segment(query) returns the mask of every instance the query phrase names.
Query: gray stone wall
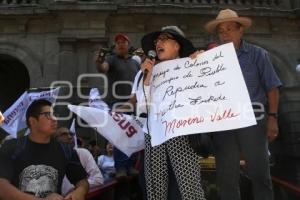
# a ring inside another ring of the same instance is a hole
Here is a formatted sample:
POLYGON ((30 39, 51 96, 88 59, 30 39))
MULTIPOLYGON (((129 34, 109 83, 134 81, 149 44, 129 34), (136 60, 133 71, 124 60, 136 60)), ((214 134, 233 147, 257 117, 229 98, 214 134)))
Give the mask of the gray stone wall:
MULTIPOLYGON (((87 11, 70 11, 57 12, 45 15, 0 16, 0 53, 11 55, 25 64, 29 72, 31 81, 30 87, 48 86, 53 80, 67 80, 75 84, 78 76, 83 73, 92 73, 96 72, 93 62, 93 56, 95 51, 101 46, 110 46, 113 42, 113 35, 119 32, 123 32, 129 35, 132 41, 133 47, 140 47, 140 39, 145 33, 159 29, 163 26, 172 24, 180 26, 190 39, 194 42, 195 46, 202 48, 209 42, 210 38, 203 30, 204 23, 213 18, 213 15, 182 15, 168 14, 164 15, 160 14, 115 14, 107 12, 87 11)), ((274 62, 275 67, 286 87, 291 87, 299 85, 300 74, 294 71, 299 58, 300 41, 299 18, 277 17, 264 17, 253 16, 254 25, 246 33, 245 38, 252 42, 261 46, 269 51, 274 62)))
MULTIPOLYGON (((300 112, 299 97, 300 73, 296 73, 295 68, 300 61, 300 22, 299 1, 295 0, 253 1, 253 4, 247 4, 248 1, 237 1, 236 5, 226 1, 216 0, 214 5, 211 0, 204 3, 197 1, 92 1, 63 0, 57 1, 8 1, 0 0, 0 54, 12 56, 24 64, 30 75, 30 87, 48 87, 54 80, 69 81, 76 86, 78 75, 85 73, 96 73, 95 65, 93 59, 95 51, 102 46, 112 46, 114 33, 123 32, 129 35, 134 47, 139 47, 141 37, 146 33, 157 30, 166 25, 176 25, 180 27, 198 48, 204 48, 210 40, 210 36, 204 32, 203 27, 207 21, 214 18, 220 8, 230 7, 238 10, 240 15, 252 17, 254 24, 246 33, 245 38, 251 42, 261 46, 269 51, 276 70, 284 84, 281 100, 281 111, 289 120, 290 124, 296 123, 300 112), (295 112, 290 115, 290 109, 295 112)), ((92 79, 83 79, 81 86, 90 87, 96 86, 101 87, 101 81, 92 79)), ((291 126, 289 131, 300 132, 300 126, 291 126)))

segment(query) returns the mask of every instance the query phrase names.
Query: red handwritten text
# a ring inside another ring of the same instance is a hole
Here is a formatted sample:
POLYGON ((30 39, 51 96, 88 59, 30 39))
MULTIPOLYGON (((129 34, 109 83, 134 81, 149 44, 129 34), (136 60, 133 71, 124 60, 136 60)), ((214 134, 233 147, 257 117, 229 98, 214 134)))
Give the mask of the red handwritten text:
POLYGON ((174 129, 178 129, 182 128, 186 126, 190 126, 194 124, 204 123, 204 117, 200 116, 202 117, 191 117, 187 119, 179 119, 181 120, 174 119, 171 121, 165 121, 161 122, 165 125, 165 135, 170 132, 174 133, 174 129))
POLYGON ((109 113, 112 117, 114 121, 116 121, 118 125, 122 130, 126 130, 126 134, 128 137, 132 137, 133 135, 137 133, 137 131, 135 127, 131 125, 132 124, 128 121, 126 119, 123 115, 122 113, 113 113, 110 111, 109 113))
POLYGON ((222 112, 221 110, 219 113, 219 108, 218 106, 214 114, 212 115, 211 116, 211 122, 214 122, 223 120, 236 117, 240 115, 239 113, 235 113, 231 111, 233 110, 231 108, 227 109, 226 109, 222 112))

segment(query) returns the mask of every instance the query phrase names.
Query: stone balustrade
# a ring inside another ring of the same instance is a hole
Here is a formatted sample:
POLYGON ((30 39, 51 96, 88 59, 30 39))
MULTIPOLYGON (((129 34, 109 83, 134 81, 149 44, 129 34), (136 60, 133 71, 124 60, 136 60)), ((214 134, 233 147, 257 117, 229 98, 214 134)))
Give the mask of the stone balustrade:
POLYGON ((39 4, 40 0, 0 0, 0 5, 34 5, 39 4))
POLYGON ((288 9, 293 9, 293 5, 295 5, 295 0, 0 0, 0 6, 13 5, 28 5, 51 4, 63 4, 61 3, 70 4, 83 4, 88 3, 86 4, 108 3, 118 5, 136 5, 143 6, 141 5, 149 6, 149 5, 153 6, 158 5, 156 6, 163 5, 174 5, 179 6, 177 5, 186 6, 228 6, 251 7, 263 7, 267 8, 269 7, 281 9, 281 8, 288 9))
POLYGON ((248 5, 257 6, 273 6, 280 5, 280 2, 283 0, 135 0, 130 2, 142 3, 146 3, 167 4, 185 4, 212 5, 245 5, 250 6, 248 5))

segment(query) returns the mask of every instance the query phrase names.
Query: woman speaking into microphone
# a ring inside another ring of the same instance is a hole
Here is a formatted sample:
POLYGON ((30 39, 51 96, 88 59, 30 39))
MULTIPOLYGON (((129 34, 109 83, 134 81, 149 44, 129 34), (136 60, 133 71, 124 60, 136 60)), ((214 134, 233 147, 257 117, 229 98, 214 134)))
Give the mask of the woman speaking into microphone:
MULTIPOLYGON (((161 133, 151 133, 147 125, 148 122, 146 121, 147 132, 145 132, 145 174, 147 194, 147 200, 168 200, 168 192, 169 183, 168 178, 169 170, 173 170, 176 181, 179 187, 180 195, 182 200, 205 200, 204 193, 201 184, 200 164, 199 163, 198 157, 194 151, 190 146, 188 141, 187 136, 182 136, 173 138, 158 146, 152 147, 151 144, 151 134, 159 134, 161 133)), ((143 71, 143 81, 138 81, 135 92, 138 110, 143 111, 148 114, 149 110, 148 104, 150 100, 150 90, 152 69, 156 63, 164 61, 192 56, 198 53, 190 41, 186 39, 184 34, 177 26, 167 26, 158 31, 147 34, 142 38, 141 42, 143 50, 148 57, 141 65, 141 71, 143 71), (156 53, 156 57, 152 58, 149 54, 154 49, 156 53)))

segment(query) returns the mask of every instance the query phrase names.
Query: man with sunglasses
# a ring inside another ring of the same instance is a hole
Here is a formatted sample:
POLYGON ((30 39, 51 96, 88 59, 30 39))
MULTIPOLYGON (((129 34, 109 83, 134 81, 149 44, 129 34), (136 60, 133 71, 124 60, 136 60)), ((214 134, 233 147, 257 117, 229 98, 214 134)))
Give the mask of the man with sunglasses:
MULTIPOLYGON (((75 146, 75 133, 71 133, 71 132, 68 128, 64 127, 60 127, 57 131, 55 135, 56 139, 60 142, 64 144, 70 145, 74 148, 78 155, 79 159, 81 163, 88 175, 87 181, 88 179, 89 187, 91 188, 102 185, 104 183, 104 179, 92 155, 87 149, 83 148, 79 148, 75 146)), ((64 177, 62 185, 62 193, 63 195, 67 194, 74 189, 74 185, 70 183, 69 179, 66 177, 64 177)))
POLYGON ((26 121, 31 133, 27 136, 6 141, 0 149, 0 199, 7 200, 38 200, 42 199, 49 200, 61 200, 65 199, 76 200, 84 200, 88 189, 88 183, 86 179, 86 173, 81 165, 78 157, 75 151, 70 147, 59 143, 52 137, 57 129, 57 120, 53 113, 52 105, 48 100, 40 99, 31 103, 26 112, 26 121), (70 181, 75 185, 75 189, 65 197, 61 196, 61 186, 63 178, 66 174, 70 181))

